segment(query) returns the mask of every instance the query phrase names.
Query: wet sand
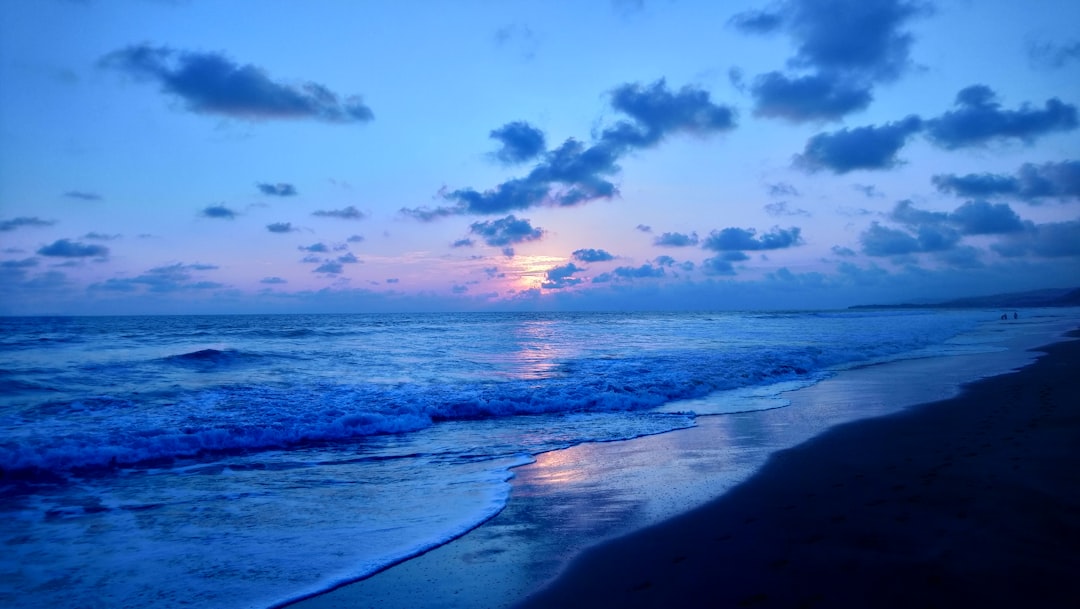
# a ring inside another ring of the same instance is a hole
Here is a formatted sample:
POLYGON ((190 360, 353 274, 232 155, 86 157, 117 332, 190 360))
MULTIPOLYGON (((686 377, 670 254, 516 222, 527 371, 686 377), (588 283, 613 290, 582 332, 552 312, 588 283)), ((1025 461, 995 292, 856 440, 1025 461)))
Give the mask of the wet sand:
POLYGON ((801 444, 774 454, 762 469, 718 499, 698 509, 596 547, 574 560, 555 582, 526 601, 521 607, 1070 607, 1080 604, 1080 341, 1067 341, 1039 349, 1048 354, 1022 370, 971 383, 959 396, 881 417, 843 424, 801 444))

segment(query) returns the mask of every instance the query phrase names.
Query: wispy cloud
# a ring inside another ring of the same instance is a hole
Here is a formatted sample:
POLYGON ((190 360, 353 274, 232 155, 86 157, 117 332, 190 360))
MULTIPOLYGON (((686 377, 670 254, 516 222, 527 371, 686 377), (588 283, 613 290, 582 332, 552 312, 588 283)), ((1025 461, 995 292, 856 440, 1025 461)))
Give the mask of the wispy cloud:
POLYGON ((26 227, 45 227, 54 225, 56 222, 52 220, 46 220, 36 217, 18 217, 8 220, 0 221, 0 231, 12 231, 19 228, 26 227))

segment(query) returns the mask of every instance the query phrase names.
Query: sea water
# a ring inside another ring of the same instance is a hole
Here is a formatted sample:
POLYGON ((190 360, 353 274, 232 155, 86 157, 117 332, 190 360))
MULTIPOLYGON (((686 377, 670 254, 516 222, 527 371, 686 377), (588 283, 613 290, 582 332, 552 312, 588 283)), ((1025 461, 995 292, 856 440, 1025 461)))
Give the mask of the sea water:
MULTIPOLYGON (((859 311, 758 313, 555 313, 27 318, 0 318, 0 585, 0 605, 15 607, 266 607, 363 577, 458 537, 499 512, 508 500, 512 470, 541 453, 591 441, 616 441, 693 426, 697 417, 786 406, 779 393, 818 382, 844 368, 903 359, 1001 350, 997 311, 863 310, 859 311)), ((1069 318, 1070 310, 1042 310, 1024 315, 1052 322, 1069 318)))

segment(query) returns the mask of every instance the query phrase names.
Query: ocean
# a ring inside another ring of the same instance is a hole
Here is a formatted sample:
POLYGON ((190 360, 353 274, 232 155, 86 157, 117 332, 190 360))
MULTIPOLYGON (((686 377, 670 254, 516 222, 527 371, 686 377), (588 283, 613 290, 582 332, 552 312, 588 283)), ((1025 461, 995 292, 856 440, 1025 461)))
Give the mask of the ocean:
POLYGON ((781 393, 816 384, 840 371, 899 360, 997 352, 1012 332, 1047 333, 1076 318, 1076 309, 1025 310, 1019 323, 1004 323, 998 311, 925 309, 794 312, 653 313, 524 313, 0 318, 0 568, 0 606, 263 608, 302 598, 384 569, 461 536, 501 511, 509 500, 513 470, 545 453, 589 442, 611 442, 688 428, 703 418, 787 407, 781 393))

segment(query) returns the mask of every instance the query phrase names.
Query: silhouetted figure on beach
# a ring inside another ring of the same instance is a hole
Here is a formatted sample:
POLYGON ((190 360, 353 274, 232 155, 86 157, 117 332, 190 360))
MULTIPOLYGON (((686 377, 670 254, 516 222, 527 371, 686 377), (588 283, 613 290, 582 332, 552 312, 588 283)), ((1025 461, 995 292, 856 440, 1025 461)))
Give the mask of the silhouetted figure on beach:
POLYGON ((1003 320, 1007 320, 1008 318, 1007 314, 1005 313, 1003 313, 1000 319, 1003 320))
POLYGON ((1014 312, 1013 315, 1013 320, 1018 319, 1018 315, 1017 312, 1014 312))

